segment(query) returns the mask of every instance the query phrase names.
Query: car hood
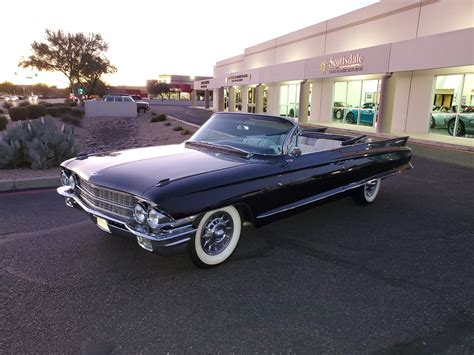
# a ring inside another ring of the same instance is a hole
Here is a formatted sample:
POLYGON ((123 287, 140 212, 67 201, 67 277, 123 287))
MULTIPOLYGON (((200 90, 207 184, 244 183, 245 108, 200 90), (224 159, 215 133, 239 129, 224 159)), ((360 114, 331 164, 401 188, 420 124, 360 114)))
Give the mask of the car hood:
POLYGON ((94 154, 75 158, 64 162, 62 166, 75 172, 82 178, 93 184, 127 192, 142 196, 145 191, 159 182, 168 183, 188 177, 236 167, 248 163, 245 159, 219 153, 208 152, 187 148, 183 144, 177 145, 160 146, 94 154))

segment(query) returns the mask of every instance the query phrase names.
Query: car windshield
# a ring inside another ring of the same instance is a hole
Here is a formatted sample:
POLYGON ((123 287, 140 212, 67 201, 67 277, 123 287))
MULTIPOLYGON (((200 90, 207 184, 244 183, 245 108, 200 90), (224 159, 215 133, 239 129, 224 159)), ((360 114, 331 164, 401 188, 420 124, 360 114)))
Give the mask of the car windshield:
POLYGON ((205 143, 206 147, 227 148, 236 151, 242 151, 251 154, 278 155, 283 151, 283 145, 287 136, 295 124, 287 119, 276 117, 259 115, 232 113, 219 113, 214 115, 190 138, 189 143, 205 143))

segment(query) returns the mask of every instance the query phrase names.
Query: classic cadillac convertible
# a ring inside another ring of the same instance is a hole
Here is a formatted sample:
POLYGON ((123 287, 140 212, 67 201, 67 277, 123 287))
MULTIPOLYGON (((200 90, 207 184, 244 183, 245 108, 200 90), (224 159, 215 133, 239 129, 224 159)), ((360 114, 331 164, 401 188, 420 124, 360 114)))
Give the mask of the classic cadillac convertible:
POLYGON ((230 257, 238 244, 244 222, 259 226, 270 217, 298 208, 340 193, 350 192, 357 203, 370 204, 377 198, 382 179, 410 168, 411 151, 406 145, 408 137, 386 140, 369 139, 365 136, 356 137, 324 133, 324 129, 303 129, 295 122, 286 118, 263 115, 235 113, 216 113, 190 139, 182 144, 128 150, 79 156, 62 163, 61 184, 57 192, 64 197, 68 206, 83 209, 98 227, 109 233, 131 235, 143 249, 164 254, 170 248, 187 247, 193 262, 200 267, 207 268, 220 264, 230 257))

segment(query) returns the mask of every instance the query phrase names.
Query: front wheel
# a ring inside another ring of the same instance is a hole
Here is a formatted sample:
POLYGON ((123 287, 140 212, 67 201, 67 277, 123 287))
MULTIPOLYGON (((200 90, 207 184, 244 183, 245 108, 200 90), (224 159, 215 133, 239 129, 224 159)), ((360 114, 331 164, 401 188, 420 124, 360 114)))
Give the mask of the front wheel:
POLYGON ((362 186, 358 188, 353 191, 352 196, 353 200, 358 204, 367 205, 373 202, 376 198, 380 189, 381 179, 375 179, 368 182, 362 186))
POLYGON ((353 112, 349 112, 346 116, 346 123, 350 124, 354 124, 355 122, 355 117, 353 112))
POLYGON ((138 111, 139 114, 143 114, 146 113, 146 109, 144 108, 139 108, 138 111))
POLYGON ((241 228, 242 224, 240 214, 234 206, 229 206, 205 213, 199 224, 195 234, 192 238, 189 244, 189 252, 191 259, 195 265, 201 268, 210 268, 219 265, 228 259, 234 251, 239 241, 241 233, 241 228))
POLYGON ((452 136, 456 135, 457 136, 464 136, 465 134, 465 130, 464 123, 460 120, 459 119, 458 124, 456 130, 456 134, 454 134, 455 126, 455 119, 453 119, 449 121, 448 126, 448 133, 452 136))

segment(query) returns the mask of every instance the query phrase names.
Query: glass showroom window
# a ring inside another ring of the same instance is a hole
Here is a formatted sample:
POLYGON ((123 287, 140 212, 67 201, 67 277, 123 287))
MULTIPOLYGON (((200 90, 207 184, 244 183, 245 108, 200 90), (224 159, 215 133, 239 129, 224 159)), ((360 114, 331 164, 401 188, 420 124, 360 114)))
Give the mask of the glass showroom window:
POLYGON ((288 85, 280 85, 280 116, 291 117, 295 118, 298 117, 299 96, 300 86, 299 84, 292 84, 288 85))
POLYGON ((247 111, 250 113, 255 113, 256 111, 256 88, 254 87, 249 87, 248 90, 248 102, 247 111))
POLYGON ((242 111, 242 92, 241 88, 235 88, 235 111, 242 111))
POLYGON ((369 126, 374 127, 378 116, 378 112, 380 95, 380 80, 360 80, 335 82, 334 86, 332 112, 332 120, 336 122, 369 126))
POLYGON ((266 113, 267 111, 268 99, 268 86, 263 86, 263 112, 266 113))
POLYGON ((432 111, 430 115, 430 133, 442 135, 457 136, 474 138, 474 74, 459 74, 457 75, 436 76, 435 81, 435 87, 433 95, 433 100, 432 111))
POLYGON ((230 90, 228 88, 224 88, 224 111, 229 111, 229 106, 230 90))

